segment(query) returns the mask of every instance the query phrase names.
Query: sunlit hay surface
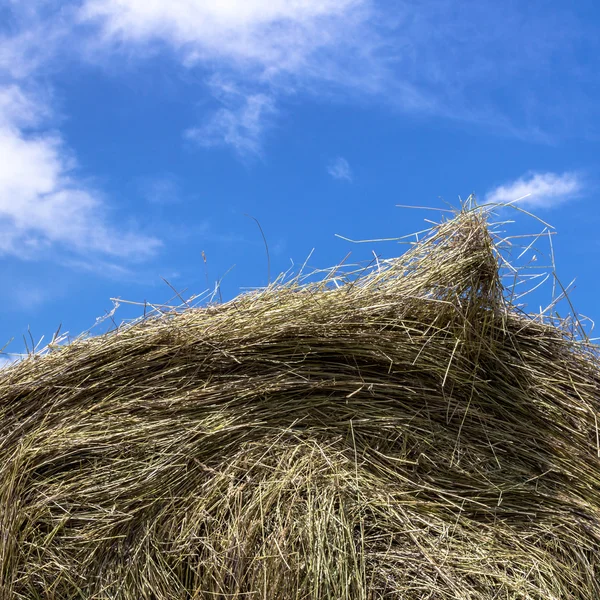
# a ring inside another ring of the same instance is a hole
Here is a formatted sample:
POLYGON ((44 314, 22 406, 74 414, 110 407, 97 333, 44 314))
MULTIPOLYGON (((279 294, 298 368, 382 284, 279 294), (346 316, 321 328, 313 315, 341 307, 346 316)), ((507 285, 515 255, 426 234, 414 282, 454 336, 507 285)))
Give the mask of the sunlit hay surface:
POLYGON ((335 287, 333 275, 320 283, 277 285, 221 305, 179 311, 143 320, 103 336, 83 339, 0 371, 0 590, 4 599, 403 599, 600 599, 600 460, 599 456, 600 374, 596 349, 561 327, 529 318, 508 304, 500 282, 497 251, 481 211, 464 211, 433 229, 427 238, 402 256, 335 287))

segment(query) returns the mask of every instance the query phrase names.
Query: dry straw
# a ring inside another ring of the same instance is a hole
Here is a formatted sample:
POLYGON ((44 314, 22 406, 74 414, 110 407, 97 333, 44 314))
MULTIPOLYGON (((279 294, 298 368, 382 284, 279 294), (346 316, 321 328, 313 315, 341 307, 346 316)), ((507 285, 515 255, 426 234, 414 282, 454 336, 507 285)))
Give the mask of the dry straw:
POLYGON ((438 225, 401 257, 342 278, 335 271, 318 283, 287 282, 219 305, 177 310, 146 318, 105 335, 83 338, 0 371, 0 596, 4 599, 220 599, 332 599, 597 600, 600 596, 600 370, 595 346, 558 324, 526 316, 510 304, 499 273, 500 256, 482 209, 466 209, 438 225))

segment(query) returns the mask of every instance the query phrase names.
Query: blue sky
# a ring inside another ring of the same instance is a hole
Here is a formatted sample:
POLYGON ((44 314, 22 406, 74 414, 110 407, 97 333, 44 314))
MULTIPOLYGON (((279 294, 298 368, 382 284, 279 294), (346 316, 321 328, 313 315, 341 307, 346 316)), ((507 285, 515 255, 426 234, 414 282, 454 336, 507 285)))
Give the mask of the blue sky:
MULTIPOLYGON (((163 278, 187 296, 212 289, 220 278, 223 298, 268 283, 269 274, 259 221, 270 249, 271 277, 305 261, 317 269, 334 265, 352 251, 352 260, 393 256, 406 248, 395 243, 353 244, 333 234, 353 239, 394 238, 419 230, 444 213, 397 208, 397 203, 446 209, 474 191, 482 201, 514 201, 557 228, 553 241, 558 276, 566 284, 577 278, 572 298, 581 313, 597 320, 600 212, 597 205, 600 146, 600 9, 596 3, 467 1, 271 0, 77 0, 0 0, 0 270, 5 304, 0 317, 0 340, 14 339, 7 351, 23 352, 23 334, 48 341, 58 326, 76 335, 113 307, 111 298, 162 303, 174 295, 163 278)), ((514 219, 510 233, 541 232, 545 226, 517 211, 503 211, 497 219, 514 219)), ((535 293, 533 311, 552 300, 550 283, 535 293)), ((549 250, 546 235, 520 261, 549 250)), ((137 307, 120 306, 115 319, 136 316, 137 307)))

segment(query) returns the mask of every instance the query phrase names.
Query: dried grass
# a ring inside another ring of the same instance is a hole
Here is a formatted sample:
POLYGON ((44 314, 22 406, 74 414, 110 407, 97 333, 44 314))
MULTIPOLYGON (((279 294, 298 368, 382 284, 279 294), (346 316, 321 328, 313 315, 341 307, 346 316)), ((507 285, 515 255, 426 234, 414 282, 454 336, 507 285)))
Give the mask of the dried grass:
POLYGON ((319 283, 303 284, 297 280, 239 297, 223 305, 171 311, 100 336, 78 340, 0 371, 0 597, 7 599, 380 599, 552 599, 600 599, 600 372, 596 347, 560 326, 526 316, 509 303, 499 275, 499 256, 482 211, 464 209, 399 258, 352 276, 331 274, 319 283))

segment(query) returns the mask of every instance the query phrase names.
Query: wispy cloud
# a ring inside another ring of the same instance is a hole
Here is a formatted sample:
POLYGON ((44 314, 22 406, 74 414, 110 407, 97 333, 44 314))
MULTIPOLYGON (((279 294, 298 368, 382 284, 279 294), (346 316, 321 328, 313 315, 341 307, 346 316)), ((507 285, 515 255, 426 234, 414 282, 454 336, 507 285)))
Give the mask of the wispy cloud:
POLYGON ((52 258, 62 263, 77 257, 85 257, 86 261, 113 259, 135 261, 153 255, 162 243, 158 239, 123 228, 110 218, 110 208, 102 193, 81 176, 75 154, 54 126, 58 117, 53 107, 53 91, 46 79, 59 64, 54 60, 64 51, 64 40, 73 38, 72 25, 76 12, 73 2, 56 3, 51 0, 32 0, 27 3, 10 2, 9 17, 0 29, 0 188, 0 255, 12 255, 23 259, 52 258))
POLYGON ((201 126, 188 129, 185 133, 186 138, 192 140, 202 147, 208 148, 217 146, 231 146, 238 155, 245 158, 261 154, 264 137, 266 132, 272 125, 273 119, 277 111, 273 100, 269 95, 261 93, 249 94, 242 92, 235 84, 223 81, 219 78, 213 78, 211 82, 212 93, 218 100, 222 106, 215 112, 207 117, 205 121, 201 126))
POLYGON ((167 3, 138 0, 88 0, 83 3, 80 15, 82 21, 100 21, 106 42, 130 42, 145 44, 159 41, 168 43, 179 50, 188 64, 210 60, 225 61, 244 68, 259 67, 267 77, 279 72, 294 71, 306 67, 308 56, 320 47, 327 47, 340 42, 339 29, 343 24, 351 25, 357 11, 367 5, 366 0, 304 0, 298 3, 285 0, 222 0, 218 2, 204 2, 185 0, 172 0, 167 3))
POLYGON ((101 195, 77 176, 74 156, 57 132, 42 132, 43 118, 49 111, 48 107, 16 85, 0 87, 0 154, 3 158, 0 165, 0 254, 8 254, 28 259, 37 258, 50 250, 92 254, 136 260, 153 254, 161 243, 155 238, 124 230, 108 219, 106 206, 101 195))
MULTIPOLYGON (((260 153, 265 131, 288 111, 278 108, 294 94, 307 93, 320 100, 340 97, 382 103, 397 112, 447 118, 505 135, 546 142, 560 136, 600 134, 600 128, 589 125, 600 121, 599 109, 593 98, 600 79, 600 46, 594 29, 567 5, 553 7, 553 11, 531 11, 521 3, 498 4, 448 0, 398 1, 394 5, 376 0, 221 0, 215 3, 196 0, 172 0, 165 2, 138 0, 35 0, 11 4, 10 11, 20 13, 11 35, 0 35, 0 68, 22 77, 43 65, 61 68, 66 48, 72 48, 75 40, 84 60, 103 60, 115 70, 114 53, 125 52, 129 60, 149 60, 165 50, 179 59, 180 64, 209 80, 208 90, 222 105, 191 128, 189 135, 206 147, 229 145, 239 156, 260 153), (224 102, 213 80, 215 75, 228 80, 237 90, 237 97, 224 102)), ((198 97, 206 94, 206 88, 198 86, 198 97)))
POLYGON ((73 37, 74 31, 72 25, 76 14, 71 0, 56 3, 51 0, 30 0, 22 2, 8 0, 9 7, 4 8, 4 19, 0 26, 0 73, 16 80, 26 79, 42 67, 48 71, 53 60, 60 54, 63 64, 66 57, 62 52, 65 48, 72 47, 72 44, 64 44, 65 40, 73 37))
MULTIPOLYGON (((212 3, 187 0, 175 0, 165 3, 136 0, 85 0, 79 15, 83 22, 100 24, 103 48, 140 49, 140 57, 150 46, 165 45, 173 49, 188 67, 200 66, 214 73, 228 73, 235 82, 243 82, 250 104, 265 96, 278 103, 288 94, 303 91, 327 98, 338 94, 367 96, 401 111, 453 118, 501 133, 545 141, 550 134, 572 132, 576 126, 592 122, 598 111, 587 90, 598 80, 598 62, 584 64, 579 57, 600 55, 595 32, 568 7, 550 11, 537 11, 534 19, 520 4, 498 5, 468 1, 459 5, 453 0, 429 0, 416 4, 405 0, 395 3, 393 9, 375 0, 305 0, 297 3, 284 0, 226 0, 212 3), (506 103, 506 83, 511 82, 510 102, 506 103)), ((239 143, 230 123, 239 119, 239 113, 228 107, 218 113, 212 139, 216 140, 218 132, 239 143)))
POLYGON ((38 100, 33 100, 30 95, 26 94, 18 84, 14 83, 0 86, 0 127, 7 128, 15 128, 32 127, 40 124, 41 121, 49 115, 49 109, 38 100))
POLYGON ((352 171, 348 162, 344 157, 338 157, 329 164, 328 168, 328 172, 334 179, 346 181, 351 182, 353 178, 352 171))
POLYGON ((551 208, 579 197, 584 190, 584 183, 580 175, 574 172, 556 173, 548 172, 544 173, 530 173, 514 181, 499 186, 490 191, 485 198, 486 203, 516 203, 534 208, 551 208))
POLYGON ((139 0, 86 0, 80 14, 82 22, 99 24, 102 32, 101 48, 111 51, 125 46, 132 51, 144 51, 159 44, 172 48, 180 57, 182 64, 191 69, 198 67, 209 70, 206 89, 220 105, 215 112, 208 114, 200 124, 189 129, 185 135, 203 147, 228 146, 239 156, 245 158, 261 154, 266 132, 273 127, 280 112, 277 107, 283 99, 304 90, 320 95, 333 94, 338 86, 377 88, 386 68, 370 56, 372 44, 361 31, 370 11, 370 0, 305 0, 298 2, 283 0, 265 0, 209 2, 191 2, 187 0, 173 0, 169 3, 143 2, 139 0))

